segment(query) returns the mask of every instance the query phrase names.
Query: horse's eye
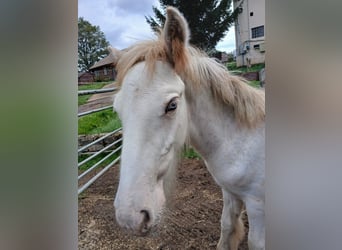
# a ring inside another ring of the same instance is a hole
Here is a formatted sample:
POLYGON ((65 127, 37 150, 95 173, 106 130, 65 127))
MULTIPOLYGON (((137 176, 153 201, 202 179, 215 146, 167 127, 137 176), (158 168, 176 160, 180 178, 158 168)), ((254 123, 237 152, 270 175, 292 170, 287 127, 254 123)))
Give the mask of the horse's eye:
POLYGON ((167 113, 173 111, 177 109, 177 102, 176 98, 172 98, 168 104, 165 109, 165 113, 167 113))

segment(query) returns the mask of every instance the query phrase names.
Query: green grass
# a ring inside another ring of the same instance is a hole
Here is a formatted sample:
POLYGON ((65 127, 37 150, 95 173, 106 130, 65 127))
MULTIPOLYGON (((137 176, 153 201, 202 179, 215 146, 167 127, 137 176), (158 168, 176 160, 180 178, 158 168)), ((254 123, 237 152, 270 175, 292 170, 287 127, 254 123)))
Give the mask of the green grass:
POLYGON ((244 72, 257 72, 255 71, 259 72, 262 68, 265 68, 265 64, 263 63, 259 64, 256 64, 251 66, 251 68, 247 69, 249 68, 245 67, 242 69, 246 71, 244 72))
MULTIPOLYGON (((102 153, 85 163, 79 167, 79 170, 84 171, 86 170, 105 157, 109 153, 102 153)), ((102 168, 106 166, 120 155, 120 151, 115 153, 99 165, 97 168, 102 168)), ((84 160, 89 157, 91 156, 89 155, 79 155, 78 158, 78 162, 80 162, 84 160)))
POLYGON ((112 111, 114 110, 109 109, 104 111, 98 112, 79 118, 78 123, 78 134, 90 134, 107 133, 112 131, 120 127, 121 127, 121 122, 117 114, 112 111))
POLYGON ((265 68, 265 64, 264 63, 252 65, 250 68, 247 68, 247 66, 238 67, 236 66, 236 62, 230 62, 232 63, 227 63, 227 66, 228 70, 233 72, 234 73, 240 73, 253 72, 257 72, 261 70, 263 68, 265 68))
POLYGON ((229 71, 234 71, 238 69, 237 64, 236 66, 236 61, 232 61, 234 62, 230 62, 226 64, 227 67, 229 71))
POLYGON ((78 96, 78 106, 85 104, 87 102, 91 95, 85 95, 81 96, 78 96))
POLYGON ((113 82, 98 82, 94 83, 82 85, 79 85, 78 88, 78 90, 86 90, 97 89, 101 88, 106 85, 111 83, 113 82))
MULTIPOLYGON (((240 74, 248 72, 254 72, 259 71, 263 68, 265 67, 265 63, 252 65, 252 67, 248 69, 246 66, 238 67, 236 65, 236 61, 228 63, 226 65, 229 71, 234 74, 240 74)), ((260 81, 248 81, 249 85, 254 86, 252 87, 260 88, 260 81)))
MULTIPOLYGON (((98 82, 100 83, 95 83, 83 85, 78 86, 78 90, 86 90, 99 89, 103 87, 108 84, 110 83, 106 82, 98 82)), ((81 96, 78 96, 78 106, 85 104, 87 102, 91 95, 85 95, 81 96)))
POLYGON ((260 88, 260 81, 254 80, 252 81, 248 81, 249 85, 257 88, 260 88))
MULTIPOLYGON (((118 117, 116 113, 115 113, 111 109, 87 115, 78 119, 78 134, 90 134, 107 133, 112 131, 120 127, 121 127, 121 122, 118 117)), ((99 89, 113 82, 99 82, 101 83, 96 83, 84 85, 79 86, 78 90, 86 90, 99 89)), ((91 95, 87 95, 83 96, 78 96, 78 105, 85 104, 91 95)))
POLYGON ((186 148, 185 147, 182 154, 183 158, 194 159, 201 159, 201 157, 193 148, 189 147, 186 148))

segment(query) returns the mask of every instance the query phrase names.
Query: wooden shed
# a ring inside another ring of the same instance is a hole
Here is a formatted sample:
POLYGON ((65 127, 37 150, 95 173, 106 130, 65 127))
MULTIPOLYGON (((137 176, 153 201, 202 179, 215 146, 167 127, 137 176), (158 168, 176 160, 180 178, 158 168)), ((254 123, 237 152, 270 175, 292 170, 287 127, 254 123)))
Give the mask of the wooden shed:
POLYGON ((116 74, 116 72, 114 66, 115 58, 113 54, 111 52, 109 55, 102 59, 97 62, 91 67, 89 69, 94 75, 94 80, 97 81, 108 81, 115 80, 116 74))
POLYGON ((92 82, 94 82, 94 77, 93 73, 89 72, 79 72, 78 75, 78 83, 79 85, 84 84, 88 84, 92 82))

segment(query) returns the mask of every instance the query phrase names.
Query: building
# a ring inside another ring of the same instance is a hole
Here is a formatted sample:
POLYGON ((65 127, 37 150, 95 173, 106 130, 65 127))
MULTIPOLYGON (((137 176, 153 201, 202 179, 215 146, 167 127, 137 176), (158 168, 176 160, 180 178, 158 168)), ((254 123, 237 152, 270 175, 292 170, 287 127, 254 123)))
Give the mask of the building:
POLYGON ((111 52, 109 55, 97 62, 91 67, 89 69, 94 75, 94 80, 97 81, 108 81, 115 80, 116 74, 116 72, 114 66, 115 59, 113 54, 111 52))
POLYGON ((263 63, 265 62, 265 0, 234 0, 233 3, 234 10, 238 8, 239 14, 235 24, 236 53, 236 58, 237 66, 249 66, 254 64, 263 63))
POLYGON ((230 58, 229 59, 229 54, 228 54, 225 52, 218 51, 214 53, 213 56, 214 57, 220 61, 222 63, 226 63, 228 62, 230 58))
POLYGON ((84 84, 88 84, 92 82, 94 82, 94 77, 92 73, 88 72, 79 72, 78 75, 78 83, 79 85, 84 84))

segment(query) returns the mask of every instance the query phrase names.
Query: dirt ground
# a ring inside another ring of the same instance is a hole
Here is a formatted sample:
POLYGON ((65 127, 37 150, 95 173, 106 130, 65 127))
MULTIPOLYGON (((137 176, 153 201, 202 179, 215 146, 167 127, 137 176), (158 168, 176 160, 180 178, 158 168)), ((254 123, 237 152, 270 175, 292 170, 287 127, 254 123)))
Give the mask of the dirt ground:
MULTIPOLYGON (((114 166, 83 193, 79 198, 78 220, 79 228, 79 249, 137 249, 141 250, 154 249, 182 249, 216 249, 220 234, 220 220, 222 208, 222 202, 221 191, 215 183, 205 167, 202 160, 194 159, 184 159, 178 168, 178 178, 171 205, 166 211, 162 222, 152 234, 144 237, 133 236, 120 229, 115 220, 113 204, 114 197, 118 186, 118 165, 114 166)), ((239 249, 242 250, 247 249, 246 236, 239 249)), ((246 217, 244 219, 247 228, 248 227, 246 217)))

